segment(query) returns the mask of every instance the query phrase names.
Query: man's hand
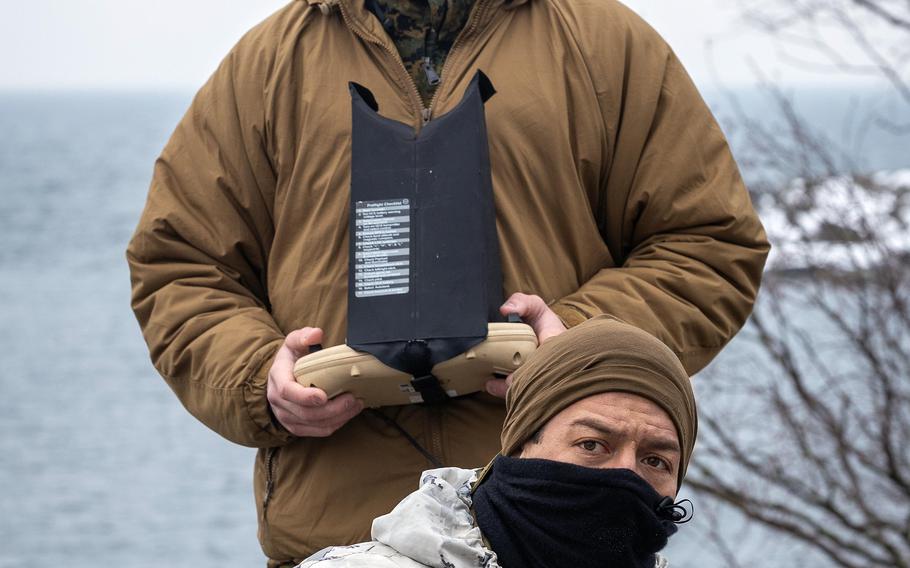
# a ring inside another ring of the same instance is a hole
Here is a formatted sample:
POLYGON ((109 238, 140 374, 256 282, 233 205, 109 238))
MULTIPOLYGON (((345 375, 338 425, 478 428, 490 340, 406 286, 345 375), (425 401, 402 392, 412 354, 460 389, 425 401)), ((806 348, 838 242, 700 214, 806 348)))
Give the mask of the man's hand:
POLYGON ((291 332, 280 349, 270 369, 267 387, 267 398, 273 413, 280 423, 292 434, 303 437, 328 437, 362 411, 364 405, 347 392, 329 401, 325 392, 317 388, 305 387, 298 383, 293 375, 294 365, 299 358, 309 353, 309 347, 321 343, 323 334, 321 329, 308 327, 291 332))
MULTIPOLYGON (((564 332, 566 328, 558 317, 539 296, 520 293, 514 293, 500 308, 500 312, 504 315, 516 312, 527 324, 531 326, 538 338, 538 343, 542 344, 549 339, 564 332)), ((494 379, 486 382, 486 389, 488 393, 501 398, 505 398, 507 390, 511 383, 512 374, 505 379, 494 379)))

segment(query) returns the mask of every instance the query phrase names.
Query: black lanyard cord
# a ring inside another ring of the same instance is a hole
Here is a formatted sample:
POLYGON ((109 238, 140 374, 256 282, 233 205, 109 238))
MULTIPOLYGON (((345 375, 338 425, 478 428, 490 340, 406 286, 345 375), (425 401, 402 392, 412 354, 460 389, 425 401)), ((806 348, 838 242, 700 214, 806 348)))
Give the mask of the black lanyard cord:
POLYGON ((394 428, 419 452, 436 468, 440 468, 444 466, 437 457, 436 457, 425 448, 396 421, 375 409, 371 408, 366 411, 394 428))

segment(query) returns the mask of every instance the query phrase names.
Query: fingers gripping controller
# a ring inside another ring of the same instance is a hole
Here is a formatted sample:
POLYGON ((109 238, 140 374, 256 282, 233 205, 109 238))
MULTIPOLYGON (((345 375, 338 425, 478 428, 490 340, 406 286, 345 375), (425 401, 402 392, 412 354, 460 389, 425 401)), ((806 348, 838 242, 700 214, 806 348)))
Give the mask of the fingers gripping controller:
MULTIPOLYGON (((314 352, 298 360, 294 368, 294 377, 302 386, 320 388, 331 398, 345 392, 351 393, 369 407, 392 406, 428 402, 420 391, 422 377, 415 377, 387 366, 371 355, 341 345, 314 352)), ((456 397, 484 390, 486 382, 493 378, 501 378, 515 371, 537 348, 537 338, 531 327, 509 317, 509 323, 489 323, 487 339, 462 354, 437 364, 432 368, 431 376, 436 378, 445 396, 456 397)))

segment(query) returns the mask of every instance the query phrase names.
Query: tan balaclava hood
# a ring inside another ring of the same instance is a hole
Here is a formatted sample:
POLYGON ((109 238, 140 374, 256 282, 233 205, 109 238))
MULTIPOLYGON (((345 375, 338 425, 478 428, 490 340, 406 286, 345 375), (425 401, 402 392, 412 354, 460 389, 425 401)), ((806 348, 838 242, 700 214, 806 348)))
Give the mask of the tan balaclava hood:
POLYGON ((665 410, 675 424, 681 449, 678 487, 682 484, 695 442, 697 427, 696 404, 689 377, 675 354, 655 337, 637 328, 606 316, 599 316, 572 328, 548 341, 515 373, 506 398, 507 414, 501 435, 502 455, 509 456, 517 454, 523 445, 553 417, 572 404, 589 396, 609 392, 622 392, 636 394, 652 401, 665 410))

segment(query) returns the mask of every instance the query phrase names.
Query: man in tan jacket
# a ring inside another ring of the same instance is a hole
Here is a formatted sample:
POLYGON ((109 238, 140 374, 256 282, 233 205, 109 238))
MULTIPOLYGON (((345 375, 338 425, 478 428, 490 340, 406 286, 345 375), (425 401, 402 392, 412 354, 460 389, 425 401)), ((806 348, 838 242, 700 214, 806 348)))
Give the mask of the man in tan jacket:
MULTIPOLYGON (((254 475, 262 547, 274 566, 293 564, 325 546, 366 540, 371 519, 386 512, 412 489, 413 478, 429 464, 389 421, 395 422, 446 466, 477 467, 495 455, 504 412, 502 400, 484 393, 454 400, 441 407, 384 408, 383 417, 363 412, 348 395, 326 402, 324 393, 294 384, 289 368, 314 343, 343 344, 346 317, 351 108, 346 86, 352 80, 372 90, 383 115, 418 129, 455 106, 478 69, 484 71, 499 92, 485 106, 505 298, 509 296, 543 339, 604 312, 657 336, 675 352, 691 375, 707 364, 742 326, 752 309, 768 245, 723 135, 674 54, 651 28, 621 4, 610 0, 476 0, 444 57, 431 57, 440 78, 431 94, 417 89, 413 68, 403 63, 393 25, 385 25, 359 0, 296 0, 246 34, 199 93, 157 162, 146 207, 127 252, 133 281, 133 306, 157 369, 192 414, 228 440, 259 448, 254 475)), ((489 391, 502 395, 506 386, 494 383, 489 391)))

